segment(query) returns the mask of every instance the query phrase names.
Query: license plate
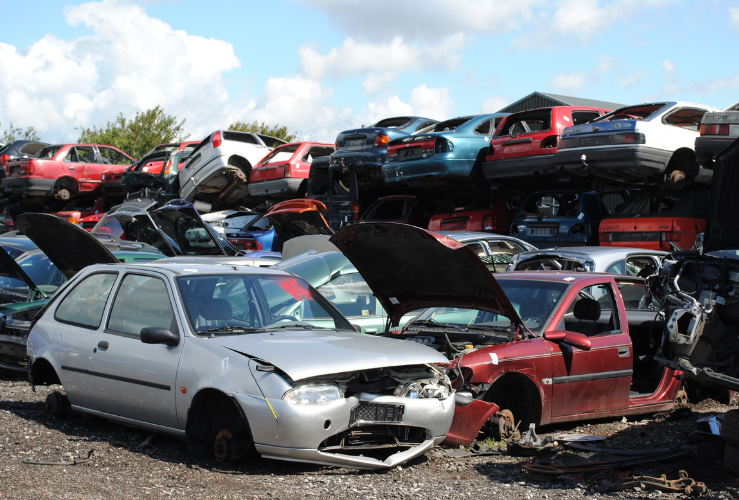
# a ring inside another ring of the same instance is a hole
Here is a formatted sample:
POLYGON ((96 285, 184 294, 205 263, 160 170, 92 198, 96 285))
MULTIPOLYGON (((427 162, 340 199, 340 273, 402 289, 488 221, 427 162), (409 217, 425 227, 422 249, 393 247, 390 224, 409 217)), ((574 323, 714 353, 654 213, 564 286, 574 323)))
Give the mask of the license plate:
POLYGON ((558 227, 528 227, 528 235, 533 236, 552 237, 557 236, 558 232, 558 227))
POLYGON ((360 149, 364 148, 365 144, 365 139, 346 139, 345 142, 345 148, 350 149, 360 149))
POLYGON ((399 159, 407 159, 415 157, 420 157, 422 154, 422 147, 413 147, 411 148, 407 148, 399 150, 399 159))

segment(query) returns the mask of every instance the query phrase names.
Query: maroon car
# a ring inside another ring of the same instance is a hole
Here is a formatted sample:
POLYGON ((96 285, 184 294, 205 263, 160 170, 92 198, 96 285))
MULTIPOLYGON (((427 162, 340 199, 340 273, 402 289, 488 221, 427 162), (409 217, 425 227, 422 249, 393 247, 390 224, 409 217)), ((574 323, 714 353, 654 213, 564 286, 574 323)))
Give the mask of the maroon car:
POLYGON ((448 374, 457 393, 455 417, 445 442, 453 444, 468 444, 476 438, 480 430, 503 436, 519 421, 523 432, 531 422, 536 425, 664 411, 672 408, 681 388, 674 370, 663 368, 653 359, 663 326, 655 317, 659 306, 651 301, 642 279, 617 275, 564 272, 520 272, 492 275, 472 250, 458 242, 418 228, 397 224, 367 224, 345 228, 330 239, 346 255, 365 279, 394 326, 404 314, 420 308, 427 308, 397 332, 387 334, 423 344, 450 355, 448 374))

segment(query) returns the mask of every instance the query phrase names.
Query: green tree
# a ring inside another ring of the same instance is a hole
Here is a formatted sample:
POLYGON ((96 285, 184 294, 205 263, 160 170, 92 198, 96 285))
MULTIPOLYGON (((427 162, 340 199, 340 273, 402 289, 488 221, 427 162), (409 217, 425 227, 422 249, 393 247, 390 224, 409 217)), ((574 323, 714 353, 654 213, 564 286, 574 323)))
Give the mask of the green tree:
POLYGON ((273 126, 268 126, 263 121, 260 125, 256 120, 251 123, 249 123, 238 121, 231 124, 228 129, 229 130, 262 134, 281 139, 289 143, 297 138, 297 133, 293 132, 289 132, 287 127, 277 124, 273 126))
POLYGON ((183 141, 188 136, 184 134, 183 128, 186 120, 178 121, 176 116, 165 114, 163 107, 158 105, 143 112, 137 112, 133 119, 126 119, 121 112, 114 121, 108 122, 105 126, 86 128, 79 128, 80 132, 79 143, 85 143, 102 144, 114 146, 138 159, 142 158, 145 154, 159 144, 183 141))
POLYGON ((11 121, 8 129, 5 130, 0 137, 0 143, 7 144, 17 140, 23 140, 40 141, 40 138, 33 127, 29 127, 25 130, 20 127, 14 127, 11 121))

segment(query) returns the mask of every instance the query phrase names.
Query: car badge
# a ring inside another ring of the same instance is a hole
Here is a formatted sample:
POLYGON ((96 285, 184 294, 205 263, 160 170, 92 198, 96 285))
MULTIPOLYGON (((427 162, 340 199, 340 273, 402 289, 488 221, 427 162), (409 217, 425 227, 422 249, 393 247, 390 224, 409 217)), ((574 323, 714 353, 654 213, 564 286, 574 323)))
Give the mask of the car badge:
POLYGON ((413 139, 410 137, 403 139, 403 143, 404 142, 406 143, 411 141, 413 139))
POLYGON ((614 127, 618 129, 619 128, 621 128, 621 124, 615 124, 614 127))
POLYGON ((599 127, 595 126, 593 126, 592 129, 592 131, 598 131, 599 129, 599 127))

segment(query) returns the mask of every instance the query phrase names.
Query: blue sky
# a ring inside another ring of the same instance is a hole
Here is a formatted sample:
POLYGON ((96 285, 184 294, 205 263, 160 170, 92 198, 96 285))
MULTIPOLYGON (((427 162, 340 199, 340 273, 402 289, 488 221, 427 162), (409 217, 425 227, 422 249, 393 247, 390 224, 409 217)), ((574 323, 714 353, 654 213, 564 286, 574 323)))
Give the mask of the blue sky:
POLYGON ((127 117, 157 104, 186 121, 186 128, 195 139, 238 120, 284 124, 304 137, 332 142, 337 132, 393 115, 414 114, 440 119, 466 114, 494 111, 536 90, 627 104, 666 99, 691 101, 724 108, 739 100, 739 67, 730 60, 739 41, 739 1, 620 0, 612 2, 592 0, 428 0, 422 3, 399 0, 271 0, 153 1, 105 0, 97 2, 34 1, 28 2, 0 0, 4 23, 0 38, 0 123, 35 127, 47 141, 72 141, 79 135, 75 128, 103 124, 121 112, 127 117))

